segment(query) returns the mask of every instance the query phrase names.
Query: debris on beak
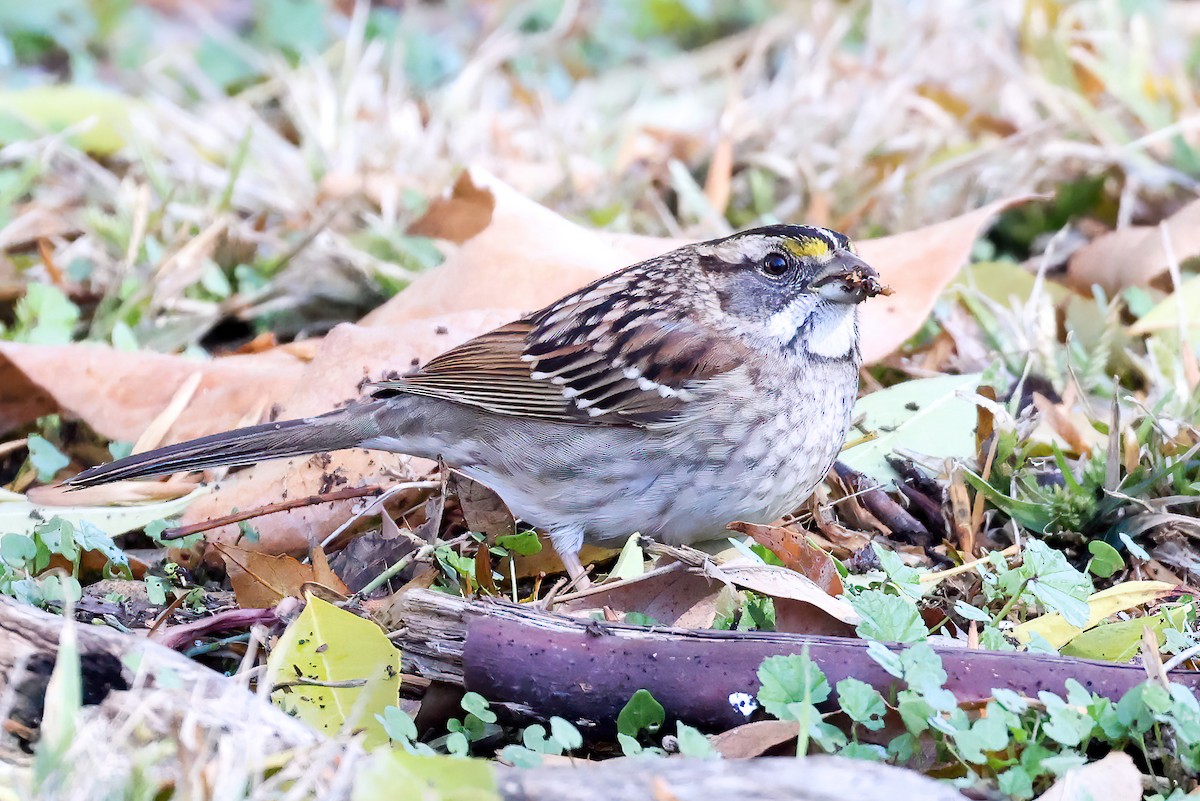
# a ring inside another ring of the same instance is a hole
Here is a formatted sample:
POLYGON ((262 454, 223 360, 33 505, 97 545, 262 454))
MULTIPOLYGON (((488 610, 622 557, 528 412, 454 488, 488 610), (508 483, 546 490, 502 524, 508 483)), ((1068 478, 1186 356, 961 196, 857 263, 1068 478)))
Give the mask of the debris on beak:
POLYGON ((893 290, 881 282, 876 271, 856 256, 847 252, 840 252, 830 263, 827 272, 817 278, 812 285, 813 290, 827 300, 849 304, 858 303, 870 297, 893 294, 893 290))

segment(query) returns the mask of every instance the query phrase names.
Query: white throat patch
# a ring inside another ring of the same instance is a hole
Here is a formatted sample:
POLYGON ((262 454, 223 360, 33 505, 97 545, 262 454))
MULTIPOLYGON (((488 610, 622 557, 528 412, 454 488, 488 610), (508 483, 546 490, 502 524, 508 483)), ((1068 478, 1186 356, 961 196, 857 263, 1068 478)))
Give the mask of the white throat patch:
POLYGON ((808 351, 819 356, 832 359, 842 358, 850 354, 857 344, 857 318, 855 305, 829 303, 824 304, 811 315, 806 341, 808 351))

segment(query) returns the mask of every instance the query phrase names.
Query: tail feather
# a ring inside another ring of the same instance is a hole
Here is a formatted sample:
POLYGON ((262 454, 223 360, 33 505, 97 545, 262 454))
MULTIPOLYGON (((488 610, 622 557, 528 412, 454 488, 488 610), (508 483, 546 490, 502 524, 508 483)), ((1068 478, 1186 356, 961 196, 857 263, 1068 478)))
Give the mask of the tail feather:
POLYGON ((261 424, 207 436, 141 453, 90 468, 64 482, 69 488, 84 488, 121 480, 162 475, 219 466, 247 465, 266 460, 299 456, 354 447, 378 433, 372 409, 377 404, 358 404, 317 417, 261 424))

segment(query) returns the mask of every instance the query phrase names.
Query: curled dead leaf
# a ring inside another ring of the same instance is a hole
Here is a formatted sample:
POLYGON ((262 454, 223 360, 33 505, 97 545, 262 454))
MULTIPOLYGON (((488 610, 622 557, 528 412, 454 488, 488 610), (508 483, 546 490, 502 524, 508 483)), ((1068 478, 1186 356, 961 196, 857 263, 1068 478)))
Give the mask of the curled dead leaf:
POLYGON ((1200 199, 1186 205, 1158 226, 1130 226, 1101 235, 1075 252, 1068 263, 1067 281, 1079 291, 1090 292, 1093 285, 1099 285, 1111 296, 1127 286, 1145 286, 1167 271, 1169 262, 1166 237, 1175 258, 1181 261, 1200 255, 1200 199))
MULTIPOLYGON (((281 419, 319 414, 360 396, 362 382, 397 375, 481 331, 503 322, 488 312, 471 312, 417 321, 384 329, 339 325, 322 340, 311 363, 302 370, 294 392, 282 400, 277 416, 281 419)), ((408 481, 427 474, 436 467, 432 462, 377 451, 349 450, 330 454, 264 462, 231 474, 214 488, 213 493, 189 509, 182 522, 188 524, 226 515, 232 508, 249 509, 286 499, 324 493, 334 489, 377 483, 381 474, 408 481)), ((311 506, 255 520, 253 525, 260 538, 252 547, 265 552, 301 554, 346 521, 357 501, 341 501, 311 506)), ((233 542, 240 534, 238 526, 226 526, 206 534, 209 541, 233 542)))
POLYGON ((835 596, 841 595, 844 588, 835 564, 828 554, 809 543, 803 533, 780 526, 763 525, 739 522, 729 524, 729 529, 749 536, 772 552, 789 568, 807 577, 828 594, 835 596))
POLYGON ((219 543, 214 546, 224 561, 238 604, 243 608, 272 608, 286 597, 303 598, 307 584, 317 584, 344 596, 351 592, 330 567, 323 550, 319 547, 313 548, 311 564, 303 564, 291 556, 267 554, 219 543))
MULTIPOLYGON (((419 277, 407 290, 367 316, 362 324, 377 325, 464 309, 496 309, 503 306, 532 311, 622 266, 653 257, 687 243, 679 240, 604 233, 583 228, 523 196, 482 169, 473 168, 464 173, 443 209, 453 218, 468 216, 477 225, 489 192, 493 202, 490 223, 469 240, 438 269, 419 277)), ((856 243, 860 254, 896 292, 890 297, 877 297, 862 306, 860 326, 864 359, 869 362, 884 358, 921 327, 939 295, 966 262, 975 241, 998 212, 1029 199, 1020 197, 1001 200, 953 219, 918 230, 856 243)), ((464 228, 456 223, 447 227, 459 236, 464 228)))
POLYGON ((83 421, 99 433, 116 440, 134 441, 170 403, 180 386, 197 373, 202 376, 198 392, 171 427, 165 441, 175 441, 222 431, 236 424, 243 411, 265 400, 285 398, 301 373, 304 365, 290 356, 275 352, 220 358, 208 362, 146 351, 126 352, 95 344, 48 346, 0 342, 0 431, 15 428, 46 414, 62 413, 83 421))
POLYGON ((496 205, 495 195, 488 187, 476 185, 470 170, 461 173, 454 186, 445 196, 434 199, 425 214, 409 227, 407 233, 411 235, 442 239, 461 244, 482 232, 491 222, 496 205))
POLYGON ((1143 797, 1142 775, 1130 756, 1122 752, 1113 752, 1098 761, 1069 770, 1055 782, 1053 786, 1039 797, 1039 801, 1074 801, 1087 798, 1105 799, 1109 801, 1136 801, 1143 797))
POLYGON ((842 623, 856 625, 861 622, 861 617, 846 600, 831 596, 810 579, 794 571, 781 567, 752 562, 748 559, 740 558, 717 565, 709 561, 704 567, 705 574, 723 583, 730 584, 774 598, 799 602, 813 606, 842 623))
POLYGON ((795 740, 797 736, 797 727, 793 722, 778 720, 764 720, 747 723, 730 729, 715 736, 712 741, 713 746, 723 757, 731 759, 753 758, 769 754, 795 740))
POLYGON ((699 574, 685 570, 674 570, 636 581, 616 583, 610 590, 564 602, 554 609, 576 617, 591 618, 595 611, 607 608, 621 614, 636 612, 649 617, 661 625, 679 628, 710 629, 716 617, 716 604, 721 585, 699 574))

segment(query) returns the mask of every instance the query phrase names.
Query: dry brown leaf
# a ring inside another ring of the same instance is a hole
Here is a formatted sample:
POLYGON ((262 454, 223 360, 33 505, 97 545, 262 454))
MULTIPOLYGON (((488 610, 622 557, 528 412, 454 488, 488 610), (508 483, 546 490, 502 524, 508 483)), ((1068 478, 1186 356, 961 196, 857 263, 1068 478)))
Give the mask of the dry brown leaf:
POLYGON ((72 237, 81 233, 77 221, 78 214, 67 208, 58 208, 31 203, 15 209, 9 222, 0 229, 0 251, 14 250, 30 246, 39 240, 63 237, 72 237))
POLYGON ((783 598, 774 598, 775 618, 775 631, 782 633, 794 633, 818 636, 857 637, 856 627, 833 617, 812 604, 783 598))
MULTIPOLYGON (((529 555, 514 555, 517 579, 533 578, 543 574, 547 575, 565 572, 565 568, 553 547, 548 536, 541 535, 542 550, 537 553, 529 555)), ((605 548, 584 544, 580 554, 580 562, 586 566, 615 559, 621 550, 605 548)), ((503 558, 496 569, 504 578, 505 583, 511 581, 509 560, 503 558)))
POLYGON ((1083 801, 1087 799, 1103 799, 1107 801, 1137 801, 1142 798, 1142 776, 1131 757, 1123 752, 1113 752, 1098 761, 1070 770, 1057 780, 1052 787, 1039 797, 1038 801, 1083 801))
POLYGON ((1105 446, 1107 442, 1107 436, 1096 431, 1084 414, 1075 412, 1064 403, 1055 403, 1039 393, 1033 393, 1032 400, 1040 415, 1039 425, 1032 436, 1038 441, 1051 441, 1063 446, 1066 452, 1077 455, 1090 455, 1095 448, 1105 446))
MULTIPOLYGON (((421 544, 415 534, 399 527, 388 511, 380 516, 381 524, 379 529, 354 538, 335 554, 332 560, 344 582, 355 592, 359 592, 389 567, 414 551, 421 544)), ((394 582, 390 582, 380 590, 385 593, 394 582)))
MULTIPOLYGON (((1079 291, 1090 292, 1093 285, 1099 285, 1111 296, 1127 286, 1145 286, 1168 269, 1168 253, 1161 228, 1157 226, 1130 226, 1100 236, 1074 253, 1068 264, 1066 280, 1079 291)), ((1200 255, 1200 199, 1183 207, 1164 222, 1174 256, 1180 261, 1200 255)))
POLYGON ((470 531, 492 538, 516 533, 516 523, 512 514, 497 493, 482 483, 473 480, 460 473, 453 473, 451 477, 452 491, 456 497, 466 525, 470 531))
POLYGON ((351 592, 331 569, 322 549, 314 547, 312 564, 303 564, 291 556, 266 554, 229 545, 217 544, 215 548, 224 561, 238 604, 243 608, 272 608, 286 597, 302 598, 305 584, 317 584, 347 596, 351 592))
POLYGON ((718 565, 708 562, 704 568, 706 574, 722 582, 778 599, 790 600, 810 605, 846 624, 855 625, 861 622, 861 617, 846 600, 831 596, 805 576, 785 568, 753 562, 744 558, 738 558, 718 565))
POLYGON ((809 578, 823 590, 833 596, 841 595, 844 588, 835 564, 828 554, 810 544, 803 533, 780 526, 736 522, 729 525, 729 529, 749 536, 772 552, 789 568, 809 578))
MULTIPOLYGON (((279 420, 323 413, 348 400, 361 397, 361 383, 401 373, 477 333, 511 319, 506 313, 469 312, 435 319, 425 319, 387 328, 366 328, 348 324, 337 327, 322 340, 311 362, 302 369, 294 391, 283 399, 278 412, 279 420)), ((387 471, 409 480, 427 474, 435 467, 432 462, 377 451, 349 450, 330 454, 264 462, 231 474, 185 512, 184 525, 227 515, 232 508, 249 509, 292 498, 375 482, 387 471)), ((302 554, 344 522, 358 501, 350 500, 305 507, 256 519, 251 523, 259 535, 259 541, 246 547, 270 553, 302 554)), ((238 526, 226 526, 207 533, 208 541, 233 542, 240 534, 238 526)))
MULTIPOLYGON (((685 243, 677 240, 612 234, 584 229, 525 197, 482 169, 471 169, 459 181, 453 195, 475 215, 482 207, 481 195, 491 193, 494 203, 490 224, 468 241, 439 268, 416 279, 407 289, 363 319, 365 325, 382 325, 453 310, 513 308, 531 312, 599 277, 634 262, 659 255, 685 243)), ((896 291, 891 297, 877 297, 862 306, 860 325, 864 358, 870 363, 888 355, 921 327, 939 295, 967 260, 974 242, 996 214, 1027 199, 1015 198, 996 202, 956 218, 915 231, 857 243, 858 250, 896 291)))
POLYGON ((491 222, 496 203, 493 192, 474 183, 470 171, 464 171, 446 196, 435 199, 423 216, 412 224, 406 232, 410 235, 437 238, 460 244, 482 232, 491 222))
POLYGON ((893 295, 876 297, 861 305, 860 328, 863 359, 869 363, 884 358, 920 329, 941 293, 967 262, 973 245, 997 214, 1015 205, 1028 201, 1032 197, 1018 197, 1000 200, 958 217, 917 230, 877 239, 855 242, 859 254, 878 271, 883 281, 895 290, 893 295))
POLYGON ((328 558, 323 548, 317 545, 310 552, 310 561, 314 582, 344 595, 349 595, 351 592, 330 565, 328 558))
POLYGON ((576 617, 590 618, 596 610, 606 608, 622 613, 635 612, 647 615, 661 625, 681 628, 710 629, 716 617, 716 603, 721 587, 720 583, 686 570, 676 570, 636 582, 617 584, 609 591, 567 601, 555 607, 555 611, 560 611, 576 617))
POLYGON ((711 742, 715 749, 725 758, 751 758, 765 755, 797 738, 797 727, 794 722, 777 720, 763 720, 744 724, 721 733, 712 738, 711 742))
POLYGON ((185 496, 197 488, 197 481, 190 479, 171 479, 166 481, 120 481, 104 485, 72 490, 59 486, 39 486, 29 488, 25 493, 27 498, 36 505, 49 506, 112 506, 171 500, 185 496))
POLYGON ((172 442, 225 430, 235 424, 245 409, 265 400, 286 397, 305 365, 289 355, 274 352, 216 359, 208 362, 145 351, 125 352, 94 344, 50 346, 0 342, 0 430, 13 429, 46 414, 62 413, 83 421, 99 433, 116 440, 134 441, 167 406, 183 383, 196 373, 203 375, 199 390, 169 431, 165 441, 172 442))
POLYGON ((627 255, 592 232, 573 223, 529 199, 481 169, 473 169, 464 174, 454 189, 465 198, 477 197, 480 191, 490 192, 495 202, 489 225, 466 242, 438 268, 416 278, 405 290, 363 318, 362 325, 387 326, 453 311, 511 309, 506 321, 541 307, 603 275, 630 263, 627 255))

